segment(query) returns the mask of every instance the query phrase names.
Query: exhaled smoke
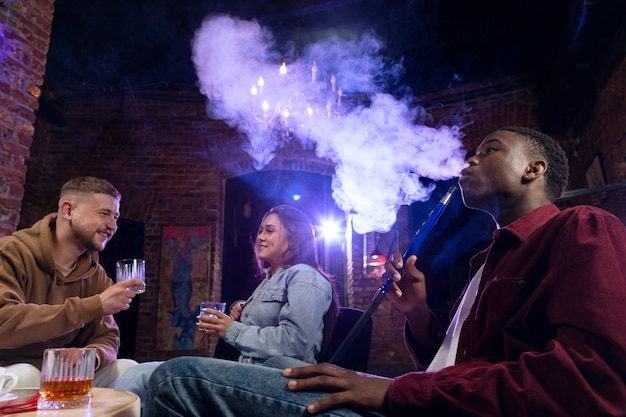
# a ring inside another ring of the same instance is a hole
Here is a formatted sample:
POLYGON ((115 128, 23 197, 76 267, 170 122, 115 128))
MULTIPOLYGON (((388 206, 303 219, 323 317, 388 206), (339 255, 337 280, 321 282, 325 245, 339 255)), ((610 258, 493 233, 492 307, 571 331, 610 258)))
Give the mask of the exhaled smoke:
POLYGON ((432 188, 419 180, 424 177, 434 180, 445 180, 457 176, 464 164, 464 153, 458 126, 430 127, 417 123, 418 116, 423 116, 421 108, 410 107, 407 102, 381 92, 380 85, 396 80, 402 72, 401 64, 387 65, 379 54, 383 43, 370 33, 353 40, 330 39, 308 47, 300 57, 291 57, 291 63, 299 62, 311 71, 300 70, 298 77, 278 73, 280 62, 289 60, 277 53, 272 34, 254 21, 245 21, 225 15, 208 16, 195 34, 192 45, 193 57, 201 92, 208 98, 207 112, 210 117, 222 120, 246 134, 249 140, 246 150, 254 159, 256 168, 260 169, 270 162, 276 150, 292 137, 309 147, 314 147, 318 156, 334 162, 336 167, 333 183, 333 197, 340 208, 353 213, 353 228, 359 233, 388 231, 394 223, 399 206, 428 199, 432 188), (276 113, 289 109, 288 125, 283 127, 297 133, 290 136, 278 134, 261 121, 276 113), (351 95, 359 97, 359 104, 346 100, 351 95), (260 100, 267 101, 267 111, 260 110, 260 100), (253 86, 259 90, 255 96, 250 93, 253 86), (263 86, 258 85, 259 76, 265 81, 263 86), (333 75, 336 81, 334 87, 330 80, 333 75), (316 112, 306 112, 309 107, 316 112))

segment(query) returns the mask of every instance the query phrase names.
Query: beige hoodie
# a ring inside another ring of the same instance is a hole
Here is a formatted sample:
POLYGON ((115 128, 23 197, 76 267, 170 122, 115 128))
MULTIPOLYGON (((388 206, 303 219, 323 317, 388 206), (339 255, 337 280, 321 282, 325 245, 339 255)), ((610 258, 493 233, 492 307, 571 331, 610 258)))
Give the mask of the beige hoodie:
POLYGON ((119 331, 112 315, 103 316, 101 300, 97 295, 113 283, 98 262, 98 252, 86 252, 81 255, 74 270, 66 278, 57 270, 51 252, 51 231, 55 226, 56 213, 46 216, 30 228, 17 231, 13 235, 0 238, 0 366, 26 361, 40 368, 44 348, 52 347, 95 347, 97 351, 97 370, 116 359, 119 346, 119 331))

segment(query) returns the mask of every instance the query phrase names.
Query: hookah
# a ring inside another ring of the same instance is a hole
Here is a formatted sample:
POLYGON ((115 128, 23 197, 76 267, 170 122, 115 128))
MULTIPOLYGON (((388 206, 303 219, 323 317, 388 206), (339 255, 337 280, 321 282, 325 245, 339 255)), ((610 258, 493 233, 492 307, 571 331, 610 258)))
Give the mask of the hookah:
MULTIPOLYGON (((404 264, 411 255, 416 255, 425 241, 427 236, 440 218, 451 199, 453 195, 457 190, 457 186, 452 186, 431 211, 422 224, 417 230, 408 247, 404 252, 402 258, 404 264)), ((378 289, 368 307, 347 335, 336 351, 335 351, 328 362, 336 364, 341 360, 352 343, 383 299, 394 281, 391 277, 387 277, 384 283, 378 289)), ((403 270, 399 268, 399 273, 403 270)))

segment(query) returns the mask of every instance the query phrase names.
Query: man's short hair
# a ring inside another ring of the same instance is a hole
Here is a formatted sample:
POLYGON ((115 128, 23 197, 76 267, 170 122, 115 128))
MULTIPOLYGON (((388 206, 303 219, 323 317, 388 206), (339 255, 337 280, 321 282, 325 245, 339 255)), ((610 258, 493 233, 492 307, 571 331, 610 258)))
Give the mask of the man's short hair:
POLYGON ((562 193, 567 185, 569 174, 569 168, 567 156, 561 146, 550 136, 541 132, 526 127, 508 126, 498 129, 516 133, 526 138, 527 148, 531 157, 541 158, 546 160, 547 164, 546 174, 546 190, 552 201, 556 200, 562 193))
POLYGON ((98 193, 103 194, 107 194, 119 200, 121 199, 121 194, 113 185, 104 179, 88 176, 82 176, 71 179, 62 186, 60 193, 60 198, 69 193, 90 194, 94 194, 98 193))

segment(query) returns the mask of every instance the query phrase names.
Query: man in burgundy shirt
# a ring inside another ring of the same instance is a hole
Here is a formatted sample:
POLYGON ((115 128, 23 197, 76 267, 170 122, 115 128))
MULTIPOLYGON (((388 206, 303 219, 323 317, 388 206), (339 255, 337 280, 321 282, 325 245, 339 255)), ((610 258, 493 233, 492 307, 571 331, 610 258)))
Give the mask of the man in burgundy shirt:
MULTIPOLYGON (((396 283, 387 297, 406 318, 406 340, 418 370, 392 379, 349 371, 327 363, 279 371, 222 367, 215 359, 179 358, 168 362, 152 376, 147 415, 241 415, 246 412, 259 416, 317 414, 329 410, 340 416, 378 415, 455 416, 626 416, 626 228, 616 217, 603 210, 583 205, 560 211, 553 203, 567 184, 568 169, 565 154, 552 138, 528 128, 504 127, 486 136, 458 180, 466 206, 490 213, 498 226, 491 246, 471 259, 470 281, 453 311, 455 315, 445 337, 432 313, 428 310, 424 275, 414 267, 415 257, 409 257, 401 275, 390 262, 385 267, 396 283)), ((396 268, 403 266, 399 255, 396 268)))

